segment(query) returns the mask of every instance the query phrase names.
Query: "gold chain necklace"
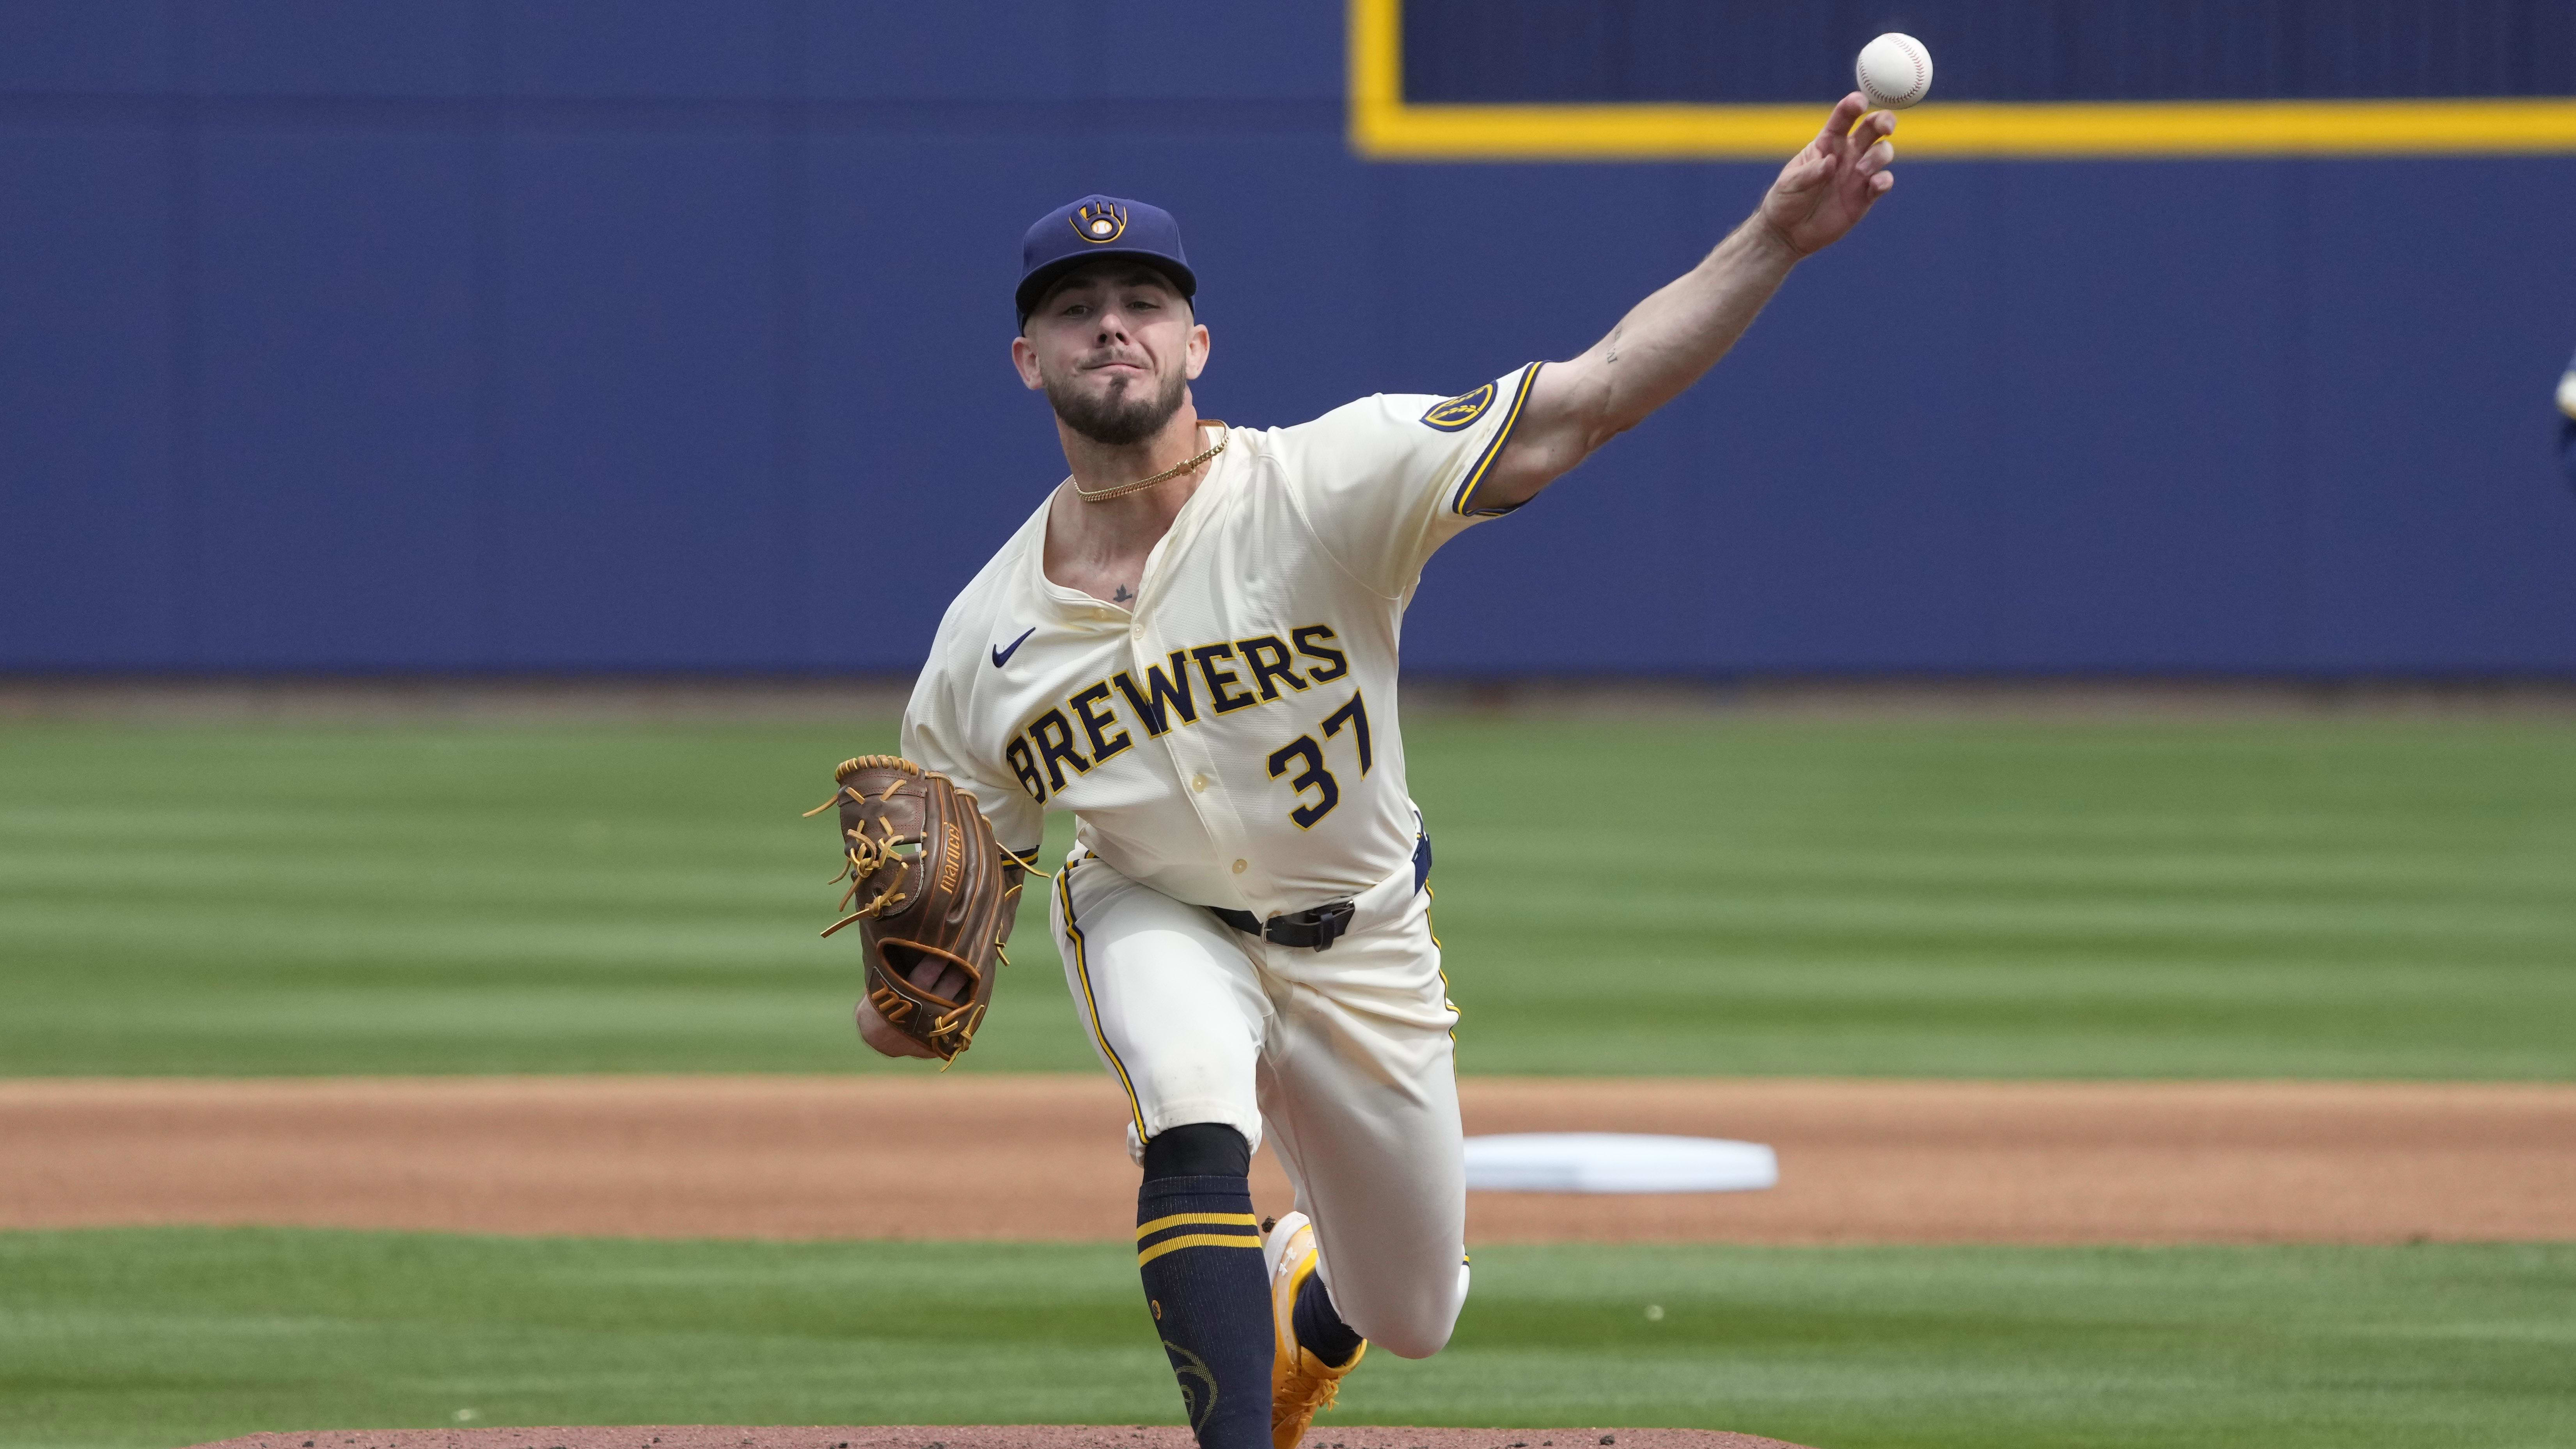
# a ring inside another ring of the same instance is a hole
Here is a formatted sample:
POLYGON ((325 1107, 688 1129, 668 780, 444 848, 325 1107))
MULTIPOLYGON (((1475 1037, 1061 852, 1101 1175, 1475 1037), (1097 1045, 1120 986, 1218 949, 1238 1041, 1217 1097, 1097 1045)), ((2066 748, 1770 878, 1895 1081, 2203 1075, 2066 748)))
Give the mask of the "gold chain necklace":
POLYGON ((1105 501, 1135 492, 1189 472, 1208 462, 1223 452, 1226 446, 1225 422, 1202 419, 1198 426, 1219 428, 1221 436, 1213 446, 1176 466, 1143 479, 1096 492, 1083 489, 1077 480, 1073 485, 1078 496, 1089 502, 1105 501))

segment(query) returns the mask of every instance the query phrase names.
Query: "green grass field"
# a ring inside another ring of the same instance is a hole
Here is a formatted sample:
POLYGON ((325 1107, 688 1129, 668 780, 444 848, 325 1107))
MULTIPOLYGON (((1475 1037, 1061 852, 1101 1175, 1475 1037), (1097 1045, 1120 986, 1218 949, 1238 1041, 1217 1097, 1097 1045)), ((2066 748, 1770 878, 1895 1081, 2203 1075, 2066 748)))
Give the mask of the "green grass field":
MULTIPOLYGON (((1407 730, 1417 795, 1434 824, 1439 910, 1467 1072, 2576 1078, 2576 727, 2552 722, 2338 720, 2075 724, 1427 719, 1407 730)), ((834 760, 892 742, 884 721, 838 730, 773 727, 0 728, 0 1074, 872 1070, 848 1029, 854 950, 815 938, 832 898, 830 828, 796 813, 824 796, 834 760)), ((1034 904, 998 1006, 968 1069, 1091 1068, 1034 904)))
MULTIPOLYGON (((2576 1079, 2576 727, 2557 722, 2334 720, 2065 724, 1449 718, 1413 722, 1414 785, 1437 839, 1439 914, 1468 1071, 2576 1079)), ((883 721, 842 731, 781 727, 0 727, 0 1075, 876 1070, 848 1029, 854 950, 813 936, 829 916, 830 828, 801 818, 841 756, 892 744, 883 721)), ((2576 1446, 2576 1245, 2390 1248, 1984 1249, 1505 1248, 1478 1251, 1476 1292, 1453 1349, 1428 1362, 1374 1358, 1348 1392, 1346 1422, 1691 1424, 1757 1430, 1823 1446, 2576 1446)), ((0 1449, 172 1445, 256 1429, 477 1422, 1175 1421, 1178 1398, 1145 1330, 1127 1253, 1102 1247, 603 1242, 244 1230, 0 1233, 0 1449)), ((1092 1068, 1035 908, 997 1010, 963 1069, 1092 1068)))
MULTIPOLYGON (((1426 1362, 1374 1355, 1351 1380, 1332 1423, 1717 1424, 1843 1449, 1913 1446, 2335 1449, 2385 1442, 2496 1449, 2576 1444, 2576 1245, 2394 1248, 1990 1249, 1499 1248, 1477 1254, 1475 1291, 1451 1349, 1426 1362)), ((127 1230, 0 1235, 0 1443, 80 1449, 178 1444, 264 1428, 451 1426, 465 1409, 480 1423, 1178 1422, 1176 1391, 1151 1342, 1128 1254, 1116 1246, 673 1243, 241 1230, 127 1230)))

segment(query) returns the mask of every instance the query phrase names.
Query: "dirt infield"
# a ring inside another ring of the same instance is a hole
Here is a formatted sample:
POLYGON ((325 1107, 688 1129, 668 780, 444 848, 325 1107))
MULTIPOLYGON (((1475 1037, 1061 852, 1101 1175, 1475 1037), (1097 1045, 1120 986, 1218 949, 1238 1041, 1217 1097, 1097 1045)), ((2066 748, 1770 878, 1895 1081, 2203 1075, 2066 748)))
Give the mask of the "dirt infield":
MULTIPOLYGON (((1013 1449, 1192 1449, 1195 1440, 1181 1427, 1032 1426, 733 1427, 717 1426, 655 1426, 461 1429, 453 1430, 303 1431, 250 1435, 194 1447, 202 1449, 1013 1449)), ((1801 1449, 1783 1441, 1747 1435, 1678 1428, 1600 1429, 1393 1428, 1357 1426, 1311 1435, 1303 1449, 1651 1449, 1801 1449)))
MULTIPOLYGON (((256 1224, 658 1237, 1122 1239, 1132 1233, 1134 1174, 1121 1146, 1126 1104, 1104 1076, 868 1075, 856 1077, 0 1080, 0 1229, 137 1224, 256 1224)), ((1783 1181, 1766 1193, 1610 1197, 1471 1193, 1470 1241, 1999 1242, 2368 1242, 2576 1239, 2576 1086, 2269 1083, 2002 1083, 1830 1080, 1468 1079, 1461 1084, 1470 1131, 1623 1130, 1747 1138, 1776 1146, 1783 1181)), ((1285 1180, 1264 1153, 1254 1190, 1265 1211, 1286 1206, 1285 1180)))

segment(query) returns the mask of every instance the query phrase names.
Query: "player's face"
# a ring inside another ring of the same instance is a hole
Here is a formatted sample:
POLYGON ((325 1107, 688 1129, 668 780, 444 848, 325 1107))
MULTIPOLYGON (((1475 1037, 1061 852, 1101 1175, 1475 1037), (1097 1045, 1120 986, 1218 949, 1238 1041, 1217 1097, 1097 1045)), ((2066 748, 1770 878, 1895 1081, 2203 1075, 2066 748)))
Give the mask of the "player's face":
POLYGON ((1043 297, 1012 349, 1025 385, 1045 392, 1058 417, 1071 429, 1100 444, 1123 447, 1152 437, 1172 418, 1207 359, 1207 329, 1196 324, 1189 303, 1162 272, 1141 264, 1105 258, 1075 271, 1043 297))

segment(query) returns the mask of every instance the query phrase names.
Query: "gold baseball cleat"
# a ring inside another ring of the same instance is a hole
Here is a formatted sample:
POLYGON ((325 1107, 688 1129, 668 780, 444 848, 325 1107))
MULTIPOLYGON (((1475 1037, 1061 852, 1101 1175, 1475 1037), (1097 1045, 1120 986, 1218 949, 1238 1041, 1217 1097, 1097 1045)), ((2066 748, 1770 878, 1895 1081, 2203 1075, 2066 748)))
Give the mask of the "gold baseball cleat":
POLYGON ((1318 1255, 1309 1218, 1293 1211, 1269 1225, 1263 1248, 1271 1276, 1274 1349, 1272 1432, 1274 1449, 1295 1449, 1316 1413, 1335 1404, 1339 1381, 1365 1356, 1366 1342, 1343 1365, 1329 1365, 1297 1343, 1292 1319, 1299 1291, 1316 1269, 1318 1255))

